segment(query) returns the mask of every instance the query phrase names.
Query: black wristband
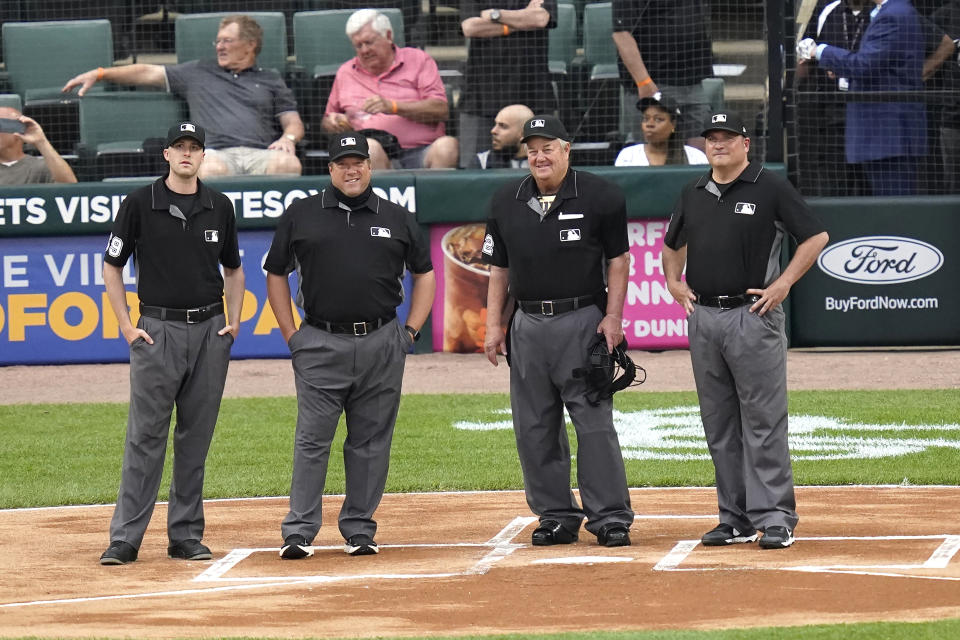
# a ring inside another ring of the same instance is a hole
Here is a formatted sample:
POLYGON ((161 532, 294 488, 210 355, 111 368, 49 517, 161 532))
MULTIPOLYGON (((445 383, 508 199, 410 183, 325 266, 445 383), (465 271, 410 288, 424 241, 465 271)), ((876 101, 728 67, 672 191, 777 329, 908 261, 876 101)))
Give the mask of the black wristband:
POLYGON ((409 325, 405 325, 405 329, 412 335, 414 341, 418 341, 420 338, 420 332, 415 329, 409 325))

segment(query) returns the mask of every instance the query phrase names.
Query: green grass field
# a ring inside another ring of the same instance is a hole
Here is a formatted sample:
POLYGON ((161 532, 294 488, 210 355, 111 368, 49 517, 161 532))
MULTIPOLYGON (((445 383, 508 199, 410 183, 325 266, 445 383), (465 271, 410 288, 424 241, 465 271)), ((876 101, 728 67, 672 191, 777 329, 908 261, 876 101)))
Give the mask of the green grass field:
MULTIPOLYGON (((796 482, 803 485, 886 484, 960 484, 960 392, 953 390, 798 392, 790 393, 791 437, 796 482)), ((126 404, 92 404, 84 405, 0 405, 0 508, 113 502, 117 493, 126 421, 126 404)), ((522 483, 508 411, 509 401, 505 394, 482 395, 408 395, 403 398, 393 446, 387 492, 520 489, 522 483)), ((294 398, 225 399, 208 461, 205 494, 208 498, 286 495, 289 488, 296 407, 294 398)), ((714 474, 699 428, 694 393, 620 393, 615 400, 616 417, 631 486, 711 486, 714 474)), ((871 624, 701 632, 654 632, 544 635, 561 639, 700 640, 782 638, 803 640, 840 639, 900 639, 960 637, 960 619, 926 624, 871 624)), ((326 493, 344 492, 342 458, 338 453, 343 435, 341 426, 330 464, 326 493)), ((165 499, 169 485, 169 463, 159 497, 165 499)))

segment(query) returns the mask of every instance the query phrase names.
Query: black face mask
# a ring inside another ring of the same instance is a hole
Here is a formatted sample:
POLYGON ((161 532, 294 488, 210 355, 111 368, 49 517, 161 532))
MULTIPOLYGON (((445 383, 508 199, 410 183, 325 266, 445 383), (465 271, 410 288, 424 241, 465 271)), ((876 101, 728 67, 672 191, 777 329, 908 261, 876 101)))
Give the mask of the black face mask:
POLYGON ((587 389, 585 396, 589 404, 596 407, 601 400, 611 398, 614 393, 627 387, 642 384, 647 376, 645 370, 635 364, 626 352, 626 341, 615 347, 613 353, 608 352, 604 335, 598 334, 589 347, 587 366, 574 369, 572 373, 575 378, 585 378, 587 389))

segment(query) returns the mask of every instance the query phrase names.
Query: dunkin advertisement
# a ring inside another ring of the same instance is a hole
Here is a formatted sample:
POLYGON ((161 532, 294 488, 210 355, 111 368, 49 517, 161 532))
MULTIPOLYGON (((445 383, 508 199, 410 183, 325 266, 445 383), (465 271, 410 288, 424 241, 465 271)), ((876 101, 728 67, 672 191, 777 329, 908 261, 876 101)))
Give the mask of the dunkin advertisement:
MULTIPOLYGON (((437 283, 437 291, 432 314, 433 350, 438 351, 465 353, 482 353, 486 321, 486 296, 490 269, 482 262, 481 253, 485 227, 484 223, 432 225, 430 232, 431 252, 437 283)), ((624 332, 630 348, 652 350, 688 347, 687 323, 683 309, 673 301, 664 281, 661 263, 662 243, 668 220, 634 220, 627 224, 631 265, 623 316, 624 332)))

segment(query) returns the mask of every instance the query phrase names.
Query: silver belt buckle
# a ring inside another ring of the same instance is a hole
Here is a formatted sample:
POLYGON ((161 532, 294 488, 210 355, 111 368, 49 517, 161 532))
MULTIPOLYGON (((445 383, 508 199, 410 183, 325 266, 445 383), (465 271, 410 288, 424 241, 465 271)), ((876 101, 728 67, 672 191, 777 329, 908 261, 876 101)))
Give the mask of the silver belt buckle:
POLYGON ((742 302, 742 297, 738 296, 728 296, 722 295, 717 297, 718 302, 720 310, 729 310, 741 305, 738 303, 742 302), (737 304, 732 305, 732 306, 727 303, 728 300, 737 300, 737 304))
POLYGON ((546 316, 550 316, 554 315, 553 301, 541 301, 541 314, 546 316))
POLYGON ((192 324, 200 322, 202 320, 196 319, 192 319, 190 314, 198 314, 203 310, 201 308, 197 308, 193 309, 186 309, 186 324, 192 324))
POLYGON ((355 336, 363 336, 367 335, 367 330, 365 322, 354 322, 353 325, 353 332, 355 336))

